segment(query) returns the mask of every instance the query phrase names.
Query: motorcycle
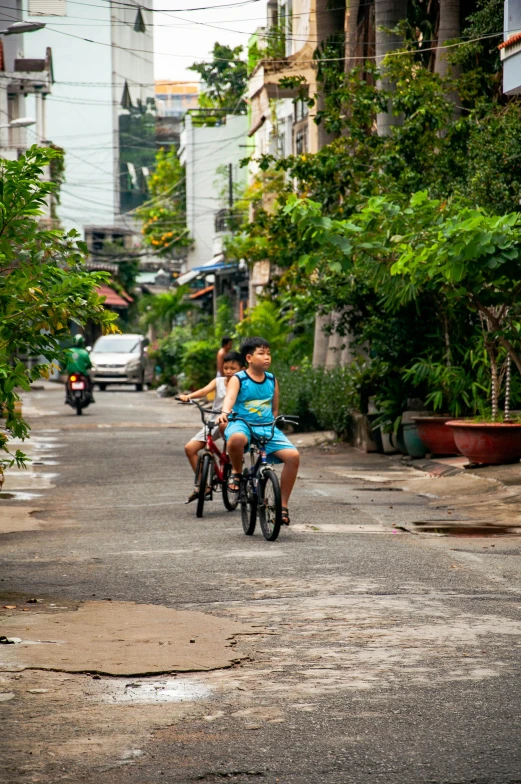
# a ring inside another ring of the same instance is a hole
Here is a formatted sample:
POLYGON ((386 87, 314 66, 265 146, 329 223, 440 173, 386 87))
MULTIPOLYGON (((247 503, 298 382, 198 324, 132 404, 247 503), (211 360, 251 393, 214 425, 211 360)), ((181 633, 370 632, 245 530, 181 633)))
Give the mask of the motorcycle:
POLYGON ((77 415, 81 415, 84 408, 88 407, 92 401, 92 395, 90 379, 82 374, 76 373, 69 375, 66 384, 66 403, 76 409, 77 415))

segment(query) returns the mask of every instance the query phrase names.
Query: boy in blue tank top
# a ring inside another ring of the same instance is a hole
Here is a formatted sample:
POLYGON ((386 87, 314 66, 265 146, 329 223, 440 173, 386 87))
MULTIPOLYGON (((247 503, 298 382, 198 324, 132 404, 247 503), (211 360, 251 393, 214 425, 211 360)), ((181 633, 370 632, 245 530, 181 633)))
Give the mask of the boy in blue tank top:
MULTIPOLYGON (((248 426, 240 420, 228 422, 228 416, 232 411, 247 421, 253 429, 261 435, 269 433, 271 428, 266 427, 278 415, 279 395, 278 383, 273 374, 268 372, 271 362, 270 344, 260 336, 245 339, 241 346, 243 361, 247 368, 235 374, 229 381, 219 421, 227 423, 225 434, 227 441, 227 449, 232 465, 233 472, 230 477, 229 486, 231 491, 237 491, 241 474, 244 452, 249 447, 250 433, 248 426)), ((299 464, 299 452, 280 429, 275 428, 274 436, 266 446, 267 455, 273 459, 284 464, 281 476, 281 492, 282 520, 284 524, 289 525, 288 503, 297 476, 299 464)))

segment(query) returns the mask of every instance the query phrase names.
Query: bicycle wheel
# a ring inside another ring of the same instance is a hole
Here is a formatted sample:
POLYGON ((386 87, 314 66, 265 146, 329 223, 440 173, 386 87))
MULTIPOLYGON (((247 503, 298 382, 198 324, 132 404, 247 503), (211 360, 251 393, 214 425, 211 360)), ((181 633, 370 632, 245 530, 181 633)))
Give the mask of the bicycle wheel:
POLYGON ((212 461, 209 454, 204 454, 200 465, 200 469, 198 477, 198 493, 196 515, 199 519, 203 516, 203 512, 207 488, 211 486, 211 481, 212 461))
POLYGON ((256 494, 254 494, 252 485, 246 478, 246 471, 241 484, 240 496, 241 512, 242 525, 244 533, 249 536, 253 535, 256 525, 258 499, 256 494))
POLYGON ((279 534, 282 522, 282 518, 281 499, 279 481, 277 476, 273 470, 267 469, 263 473, 259 483, 259 519, 262 532, 266 540, 271 541, 275 541, 279 534))
POLYGON ((231 472, 231 466, 228 462, 224 467, 223 477, 222 492, 223 503, 228 511, 234 511, 237 507, 239 500, 239 491, 231 491, 228 487, 228 482, 231 472))

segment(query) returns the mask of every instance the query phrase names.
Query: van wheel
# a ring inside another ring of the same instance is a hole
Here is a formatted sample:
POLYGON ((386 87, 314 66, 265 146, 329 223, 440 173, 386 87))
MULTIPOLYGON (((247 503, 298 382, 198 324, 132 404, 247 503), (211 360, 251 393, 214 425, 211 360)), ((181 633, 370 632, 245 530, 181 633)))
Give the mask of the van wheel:
POLYGON ((139 392, 143 391, 143 383, 137 383, 136 382, 135 387, 136 392, 139 392))
POLYGON ((98 386, 100 391, 105 391, 107 387, 107 384, 103 383, 99 383, 98 386))

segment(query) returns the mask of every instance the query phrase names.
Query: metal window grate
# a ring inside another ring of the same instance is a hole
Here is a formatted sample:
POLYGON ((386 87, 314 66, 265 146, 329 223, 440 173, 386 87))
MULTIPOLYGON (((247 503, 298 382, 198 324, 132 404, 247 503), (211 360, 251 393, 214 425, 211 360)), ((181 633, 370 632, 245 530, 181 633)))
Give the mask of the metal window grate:
POLYGON ((28 12, 29 16, 66 16, 66 0, 29 0, 28 5, 28 12))

